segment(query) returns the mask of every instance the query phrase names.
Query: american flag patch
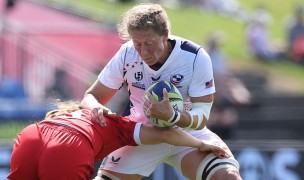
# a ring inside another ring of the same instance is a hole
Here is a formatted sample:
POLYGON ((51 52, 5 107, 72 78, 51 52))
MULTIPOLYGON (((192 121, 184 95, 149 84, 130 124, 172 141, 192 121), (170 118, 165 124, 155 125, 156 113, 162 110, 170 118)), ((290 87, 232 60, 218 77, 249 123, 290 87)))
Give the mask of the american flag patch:
POLYGON ((205 87, 206 89, 212 87, 213 85, 213 79, 211 79, 211 80, 205 83, 205 87))

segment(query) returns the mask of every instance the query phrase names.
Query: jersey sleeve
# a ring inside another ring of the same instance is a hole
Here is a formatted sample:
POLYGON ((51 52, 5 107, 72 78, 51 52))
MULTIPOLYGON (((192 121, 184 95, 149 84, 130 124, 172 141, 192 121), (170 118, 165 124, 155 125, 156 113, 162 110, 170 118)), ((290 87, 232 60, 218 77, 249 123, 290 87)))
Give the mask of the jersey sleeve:
POLYGON ((98 76, 99 81, 106 86, 113 89, 119 89, 122 85, 124 81, 123 77, 124 69, 124 58, 127 51, 128 50, 127 45, 128 44, 123 44, 125 45, 122 45, 118 52, 115 54, 109 62, 100 73, 98 76))
POLYGON ((134 136, 133 134, 134 138, 134 141, 139 145, 141 145, 142 144, 140 138, 140 134, 142 123, 136 123, 136 125, 134 131, 134 136))
POLYGON ((214 79, 213 74, 212 62, 209 56, 205 50, 201 48, 198 53, 196 59, 194 63, 194 70, 193 74, 192 81, 189 88, 189 96, 193 97, 197 97, 209 95, 215 93, 214 79))
POLYGON ((111 117, 111 120, 114 125, 115 123, 116 129, 118 129, 119 130, 118 137, 117 137, 120 141, 122 145, 126 145, 135 146, 139 144, 140 144, 139 135, 140 127, 140 123, 137 123, 128 119, 128 118, 120 116, 115 116, 117 117, 111 117))

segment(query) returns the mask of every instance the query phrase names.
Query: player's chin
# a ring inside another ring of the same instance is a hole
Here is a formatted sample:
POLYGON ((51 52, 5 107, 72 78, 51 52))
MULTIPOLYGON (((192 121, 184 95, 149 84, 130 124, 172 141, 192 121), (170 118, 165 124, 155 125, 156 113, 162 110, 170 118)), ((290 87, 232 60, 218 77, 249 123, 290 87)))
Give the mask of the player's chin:
POLYGON ((149 59, 144 60, 144 62, 149 66, 151 66, 155 64, 156 62, 156 61, 149 59))
POLYGON ((152 66, 156 63, 148 62, 150 61, 145 61, 145 62, 148 66, 152 66))

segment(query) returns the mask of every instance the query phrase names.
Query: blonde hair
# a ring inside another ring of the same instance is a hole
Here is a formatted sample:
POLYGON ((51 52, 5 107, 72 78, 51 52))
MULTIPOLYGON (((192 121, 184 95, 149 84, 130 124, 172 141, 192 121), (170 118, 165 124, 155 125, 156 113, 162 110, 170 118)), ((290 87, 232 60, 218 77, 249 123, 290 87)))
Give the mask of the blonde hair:
POLYGON ((126 40, 126 41, 131 39, 129 33, 131 31, 137 31, 137 30, 141 31, 151 29, 156 33, 159 35, 163 35, 167 30, 169 34, 170 32, 170 22, 166 12, 165 11, 159 4, 146 3, 142 3, 142 4, 137 5, 132 8, 125 13, 121 21, 121 22, 118 23, 117 28, 118 33, 121 39, 126 40))
POLYGON ((80 109, 80 102, 78 101, 63 101, 63 102, 59 100, 55 100, 57 101, 54 103, 57 108, 57 109, 50 111, 46 114, 45 119, 49 119, 62 114, 69 113, 73 112, 80 109))

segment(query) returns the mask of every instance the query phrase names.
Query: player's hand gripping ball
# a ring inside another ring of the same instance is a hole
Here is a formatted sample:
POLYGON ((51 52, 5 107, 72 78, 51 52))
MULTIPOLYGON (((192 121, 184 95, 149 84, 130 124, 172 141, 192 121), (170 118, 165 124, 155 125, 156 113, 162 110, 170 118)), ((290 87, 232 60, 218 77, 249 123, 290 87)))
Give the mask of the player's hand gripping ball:
MULTIPOLYGON (((151 93, 151 94, 156 101, 159 102, 163 100, 163 90, 165 87, 168 93, 170 103, 173 108, 174 111, 179 111, 179 112, 183 111, 183 98, 179 90, 173 84, 168 81, 160 81, 153 84, 145 91, 144 98, 148 99, 147 94, 147 93, 151 93)), ((160 119, 152 117, 148 117, 148 118, 153 125, 160 127, 169 127, 173 125, 169 123, 165 120, 160 119)))

